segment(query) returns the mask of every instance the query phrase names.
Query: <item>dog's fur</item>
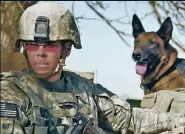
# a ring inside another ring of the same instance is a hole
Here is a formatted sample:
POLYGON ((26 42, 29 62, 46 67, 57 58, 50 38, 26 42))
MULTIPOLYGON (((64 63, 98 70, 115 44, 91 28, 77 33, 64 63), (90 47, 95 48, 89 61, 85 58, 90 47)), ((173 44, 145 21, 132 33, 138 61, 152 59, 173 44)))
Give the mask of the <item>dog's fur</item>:
POLYGON ((137 16, 138 15, 134 14, 133 17, 132 23, 133 33, 132 33, 135 39, 134 42, 134 48, 132 56, 133 59, 136 63, 136 73, 140 74, 141 76, 141 84, 145 85, 151 92, 155 92, 161 90, 173 90, 177 88, 185 87, 185 77, 173 66, 176 61, 178 53, 177 50, 170 45, 169 42, 172 37, 173 26, 172 23, 171 18, 169 17, 163 22, 160 28, 157 32, 145 32, 145 31, 140 20, 137 16))

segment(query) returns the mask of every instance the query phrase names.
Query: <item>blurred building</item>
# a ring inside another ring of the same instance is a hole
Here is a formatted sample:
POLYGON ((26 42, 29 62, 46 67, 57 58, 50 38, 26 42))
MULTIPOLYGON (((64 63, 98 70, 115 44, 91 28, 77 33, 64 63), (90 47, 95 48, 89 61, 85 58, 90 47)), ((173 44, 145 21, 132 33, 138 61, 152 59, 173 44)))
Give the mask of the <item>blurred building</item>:
POLYGON ((1 1, 1 35, 1 52, 13 52, 14 50, 15 43, 17 36, 18 24, 20 17, 25 9, 30 6, 36 3, 36 1, 1 1))

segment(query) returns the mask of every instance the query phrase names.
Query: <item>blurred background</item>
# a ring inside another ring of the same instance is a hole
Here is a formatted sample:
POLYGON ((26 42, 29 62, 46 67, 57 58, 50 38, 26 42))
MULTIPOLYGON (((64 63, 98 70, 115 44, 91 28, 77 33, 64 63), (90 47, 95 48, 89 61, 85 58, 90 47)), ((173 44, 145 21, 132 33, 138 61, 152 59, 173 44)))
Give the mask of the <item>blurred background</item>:
MULTIPOLYGON (((114 93, 124 98, 142 99, 144 95, 143 91, 140 87, 140 76, 135 73, 135 64, 131 56, 133 49, 134 38, 132 36, 132 28, 131 23, 133 14, 136 13, 141 20, 146 31, 157 31, 160 27, 161 24, 168 16, 172 18, 174 28, 173 33, 173 37, 170 43, 177 49, 179 53, 178 57, 185 58, 185 2, 183 1, 54 1, 61 4, 70 9, 74 16, 78 25, 80 31, 82 44, 82 49, 80 50, 72 49, 72 53, 67 59, 65 68, 76 71, 85 72, 94 72, 94 82, 99 83, 114 93)), ((25 9, 39 1, 1 1, 1 52, 15 52, 15 47, 16 33, 19 19, 25 9)))

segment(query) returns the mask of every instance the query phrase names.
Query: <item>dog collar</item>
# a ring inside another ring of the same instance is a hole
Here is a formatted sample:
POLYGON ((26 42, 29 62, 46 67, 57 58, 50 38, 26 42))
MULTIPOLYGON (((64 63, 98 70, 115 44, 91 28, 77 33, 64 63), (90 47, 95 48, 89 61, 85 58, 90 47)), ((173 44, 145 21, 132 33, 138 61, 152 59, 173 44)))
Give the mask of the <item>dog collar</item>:
POLYGON ((144 94, 146 95, 147 94, 152 93, 151 87, 152 88, 154 86, 155 82, 151 82, 153 83, 146 84, 142 83, 140 84, 140 88, 144 90, 144 94))

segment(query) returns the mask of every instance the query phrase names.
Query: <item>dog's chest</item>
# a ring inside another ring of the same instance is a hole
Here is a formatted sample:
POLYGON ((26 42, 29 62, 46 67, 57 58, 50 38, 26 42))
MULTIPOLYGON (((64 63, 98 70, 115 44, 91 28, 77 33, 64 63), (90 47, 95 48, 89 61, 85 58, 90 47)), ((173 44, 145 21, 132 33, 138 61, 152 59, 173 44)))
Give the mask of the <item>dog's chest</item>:
POLYGON ((177 88, 184 88, 185 86, 185 78, 177 69, 175 70, 169 74, 168 73, 167 77, 164 77, 160 80, 152 87, 152 91, 167 90, 173 90, 177 88))

